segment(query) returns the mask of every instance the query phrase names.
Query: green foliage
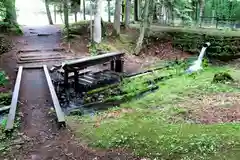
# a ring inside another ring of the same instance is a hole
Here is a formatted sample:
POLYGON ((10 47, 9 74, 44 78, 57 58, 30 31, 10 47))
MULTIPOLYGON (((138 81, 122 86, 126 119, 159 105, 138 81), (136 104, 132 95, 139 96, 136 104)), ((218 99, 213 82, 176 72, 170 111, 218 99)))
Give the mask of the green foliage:
POLYGON ((5 72, 1 71, 0 74, 0 86, 4 85, 7 81, 5 72))
POLYGON ((0 93, 0 106, 5 106, 10 105, 12 96, 10 93, 0 93))

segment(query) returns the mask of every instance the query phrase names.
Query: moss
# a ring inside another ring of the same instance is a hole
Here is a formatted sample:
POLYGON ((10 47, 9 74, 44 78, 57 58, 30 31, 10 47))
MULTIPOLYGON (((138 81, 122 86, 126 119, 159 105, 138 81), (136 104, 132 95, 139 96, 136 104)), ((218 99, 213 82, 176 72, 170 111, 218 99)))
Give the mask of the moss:
POLYGON ((211 45, 207 50, 207 54, 208 58, 212 58, 226 61, 234 59, 240 57, 240 49, 239 45, 240 43, 240 39, 239 37, 235 37, 224 35, 210 35, 195 33, 171 32, 173 33, 165 32, 166 35, 170 35, 172 38, 173 43, 174 47, 178 48, 184 51, 196 54, 198 54, 204 43, 209 42, 211 43, 211 45))
POLYGON ((217 73, 215 74, 212 82, 215 83, 222 83, 229 82, 233 82, 234 80, 230 74, 225 72, 219 72, 221 73, 217 73))
POLYGON ((7 106, 5 105, 10 105, 12 96, 11 93, 0 93, 0 105, 7 106))

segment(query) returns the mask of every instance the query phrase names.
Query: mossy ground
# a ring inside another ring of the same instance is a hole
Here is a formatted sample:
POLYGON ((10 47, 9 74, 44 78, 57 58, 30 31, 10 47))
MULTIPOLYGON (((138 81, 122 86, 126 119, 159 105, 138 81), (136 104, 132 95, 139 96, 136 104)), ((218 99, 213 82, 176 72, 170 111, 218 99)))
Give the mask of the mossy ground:
MULTIPOLYGON (((77 136, 86 138, 91 146, 102 148, 119 148, 130 149, 138 156, 160 159, 222 159, 235 160, 239 158, 240 142, 240 126, 239 121, 228 123, 218 123, 204 124, 190 116, 194 110, 199 111, 200 107, 205 105, 204 100, 199 101, 199 98, 209 97, 206 101, 212 101, 211 96, 213 95, 227 93, 231 92, 234 102, 240 102, 239 96, 236 96, 240 90, 238 81, 240 73, 237 69, 226 66, 225 67, 207 66, 201 72, 191 75, 186 74, 173 76, 172 78, 157 82, 159 89, 154 92, 137 99, 133 99, 120 105, 120 106, 93 116, 82 116, 84 117, 72 116, 68 117, 68 123, 75 131, 77 136), (212 83, 213 76, 219 72, 228 72, 234 79, 235 83, 212 83), (185 103, 190 101, 199 103, 185 103)), ((137 78, 122 85, 122 89, 128 92, 133 92, 142 86, 141 84, 147 79, 157 76, 162 73, 158 72, 137 78)), ((173 73, 173 68, 169 70, 169 74, 183 72, 178 66, 173 73)), ((219 101, 215 99, 212 105, 217 108, 221 108, 219 101)), ((230 109, 234 104, 229 104, 230 109)), ((165 72, 168 73, 167 69, 165 72)))

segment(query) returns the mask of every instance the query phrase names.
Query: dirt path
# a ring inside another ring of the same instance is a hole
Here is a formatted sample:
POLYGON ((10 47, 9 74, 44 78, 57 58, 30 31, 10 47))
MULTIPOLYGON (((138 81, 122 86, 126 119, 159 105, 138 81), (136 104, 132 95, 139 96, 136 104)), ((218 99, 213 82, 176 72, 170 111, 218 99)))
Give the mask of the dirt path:
MULTIPOLYGON (((22 116, 20 131, 17 139, 13 141, 12 149, 9 154, 2 157, 0 153, 0 159, 19 160, 91 160, 126 160, 134 159, 131 154, 115 151, 95 151, 84 146, 75 140, 74 136, 68 128, 64 129, 59 129, 55 120, 55 115, 51 113, 52 102, 50 97, 51 97, 47 87, 45 76, 42 70, 30 69, 26 69, 23 73, 20 95, 20 113, 22 116)), ((42 50, 48 48, 52 48, 59 47, 60 37, 59 28, 52 26, 51 27, 33 28, 35 29, 25 27, 25 36, 20 40, 24 42, 21 48, 28 49, 38 49, 42 50), (37 33, 50 33, 50 36, 37 36, 37 33)), ((14 57, 10 60, 14 61, 14 57)), ((51 62, 43 62, 47 64, 51 62)), ((12 64, 16 64, 13 61, 12 64)))

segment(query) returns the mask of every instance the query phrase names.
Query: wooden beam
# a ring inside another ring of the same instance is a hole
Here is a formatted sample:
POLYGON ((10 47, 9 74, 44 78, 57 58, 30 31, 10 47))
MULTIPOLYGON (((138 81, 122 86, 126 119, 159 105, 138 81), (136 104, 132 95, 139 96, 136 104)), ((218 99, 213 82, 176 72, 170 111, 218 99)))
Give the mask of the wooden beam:
POLYGON ((23 67, 21 65, 18 70, 18 72, 16 80, 14 89, 11 103, 10 108, 10 110, 8 116, 7 124, 5 129, 8 131, 13 129, 14 125, 15 115, 16 115, 16 111, 18 100, 19 93, 20 87, 22 76, 23 67))
POLYGON ((44 71, 47 81, 49 89, 52 99, 55 110, 57 117, 59 125, 60 124, 65 125, 65 121, 64 114, 62 110, 58 99, 56 93, 52 82, 50 76, 49 72, 46 65, 43 65, 44 71))

